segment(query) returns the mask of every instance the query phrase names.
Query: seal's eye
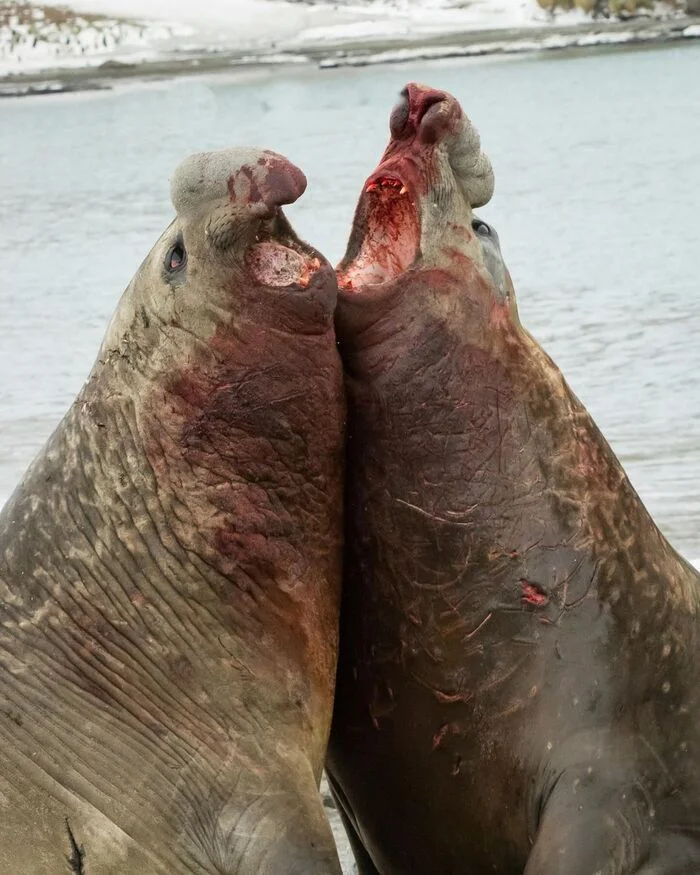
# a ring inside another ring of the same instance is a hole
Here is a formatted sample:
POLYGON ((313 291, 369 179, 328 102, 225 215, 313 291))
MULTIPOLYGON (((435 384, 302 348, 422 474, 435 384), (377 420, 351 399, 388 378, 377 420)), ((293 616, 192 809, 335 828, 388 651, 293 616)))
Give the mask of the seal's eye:
POLYGON ((481 220, 477 219, 472 222, 472 227, 476 234, 480 236, 490 238, 492 235, 492 231, 489 225, 481 220))
POLYGON ((187 260, 187 254, 182 240, 178 239, 174 246, 170 249, 165 261, 166 270, 169 272, 175 272, 183 268, 187 260))

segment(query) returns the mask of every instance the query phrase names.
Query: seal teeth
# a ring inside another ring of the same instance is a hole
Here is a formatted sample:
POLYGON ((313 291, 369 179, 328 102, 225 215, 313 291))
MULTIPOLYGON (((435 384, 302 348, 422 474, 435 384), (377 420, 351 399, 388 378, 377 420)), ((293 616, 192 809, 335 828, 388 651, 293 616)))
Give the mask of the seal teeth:
POLYGON ((373 180, 366 185, 365 191, 368 192, 379 190, 391 189, 395 191, 397 190, 400 195, 408 194, 408 188, 398 178, 386 176, 373 180))

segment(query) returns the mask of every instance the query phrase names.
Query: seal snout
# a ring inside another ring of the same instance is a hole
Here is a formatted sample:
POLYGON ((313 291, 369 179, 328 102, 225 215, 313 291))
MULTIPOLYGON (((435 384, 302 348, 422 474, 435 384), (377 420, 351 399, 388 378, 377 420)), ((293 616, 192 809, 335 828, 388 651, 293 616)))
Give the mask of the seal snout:
POLYGON ((427 144, 434 143, 455 130, 463 113, 461 107, 455 98, 445 92, 415 83, 409 83, 403 90, 399 101, 392 112, 390 119, 390 129, 392 137, 397 140, 407 139, 417 135, 420 141, 427 144))
POLYGON ((323 291, 329 299, 336 295, 336 283, 332 269, 321 255, 298 238, 280 208, 294 202, 304 193, 307 183, 304 173, 284 156, 269 150, 232 148, 223 150, 194 154, 183 161, 176 170, 171 181, 171 198, 185 229, 203 229, 207 258, 222 256, 221 265, 228 271, 235 265, 244 265, 252 279, 260 285, 273 289, 323 291))
POLYGON ((284 157, 268 150, 235 148, 196 154, 184 160, 175 171, 171 183, 171 196, 173 204, 179 214, 201 212, 209 208, 213 211, 224 207, 232 210, 240 217, 248 210, 250 218, 272 218, 277 207, 294 202, 305 192, 307 182, 304 173, 284 157))
POLYGON ((472 208, 482 206, 488 202, 493 192, 494 180, 490 162, 481 150, 479 134, 455 97, 445 91, 410 82, 403 90, 398 104, 394 107, 390 119, 391 142, 386 150, 382 166, 385 171, 391 167, 406 186, 408 177, 417 174, 423 178, 423 185, 408 184, 408 188, 423 189, 437 178, 436 174, 435 153, 441 149, 447 157, 452 171, 467 201, 472 208))
POLYGON ((272 211, 276 207, 294 203, 305 191, 307 184, 306 178, 302 171, 285 158, 272 152, 266 151, 259 156, 254 165, 247 162, 232 172, 227 181, 227 189, 231 203, 244 204, 263 204, 272 211))
MULTIPOLYGON (((443 244, 445 214, 453 215, 452 225, 467 224, 471 210, 488 202, 493 192, 494 178, 489 158, 481 151, 479 134, 456 99, 445 91, 410 82, 403 90, 390 118, 391 139, 378 166, 366 181, 358 206, 346 254, 338 269, 339 285, 343 291, 352 292, 396 280, 423 257, 427 248, 439 249, 443 244), (441 204, 440 216, 436 220, 435 205, 441 204)), ((463 237, 471 233, 468 228, 463 237)))

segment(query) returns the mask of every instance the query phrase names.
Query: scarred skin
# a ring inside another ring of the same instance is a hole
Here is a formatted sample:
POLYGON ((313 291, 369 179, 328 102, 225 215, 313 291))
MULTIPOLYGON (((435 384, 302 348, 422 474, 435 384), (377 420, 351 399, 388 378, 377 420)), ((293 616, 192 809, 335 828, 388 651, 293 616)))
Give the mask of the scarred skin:
POLYGON ((0 872, 22 875, 260 875, 340 875, 340 866, 318 791, 332 709, 339 604, 344 406, 342 375, 332 323, 337 287, 332 269, 323 258, 296 238, 279 208, 302 195, 306 182, 301 171, 271 151, 233 150, 190 157, 175 173, 171 190, 178 215, 144 262, 120 302, 88 382, 0 515, 0 872))
POLYGON ((339 672, 327 770, 350 832, 362 875, 486 875, 688 875, 700 872, 700 580, 696 571, 675 552, 655 526, 610 448, 551 360, 519 323, 511 280, 503 264, 495 233, 472 214, 492 193, 476 134, 451 96, 412 84, 392 117, 392 141, 360 200, 347 255, 339 269, 340 291, 337 325, 348 395, 347 525, 339 672))

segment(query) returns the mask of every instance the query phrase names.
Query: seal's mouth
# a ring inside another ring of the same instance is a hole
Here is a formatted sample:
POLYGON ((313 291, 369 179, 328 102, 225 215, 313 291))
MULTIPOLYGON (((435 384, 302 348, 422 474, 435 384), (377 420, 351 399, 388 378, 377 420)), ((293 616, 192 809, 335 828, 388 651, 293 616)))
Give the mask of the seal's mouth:
POLYGON ((337 269, 339 289, 348 293, 358 293, 370 287, 387 285, 399 277, 417 262, 420 256, 421 219, 417 205, 415 188, 401 168, 393 161, 390 167, 381 164, 367 180, 357 208, 353 230, 345 257, 337 269))
POLYGON ((403 90, 390 118, 390 140, 380 164, 367 181, 359 201, 346 254, 337 269, 339 287, 345 300, 391 296, 400 285, 397 280, 407 274, 426 269, 434 257, 430 254, 445 249, 445 234, 470 237, 471 228, 462 228, 473 207, 487 203, 493 190, 493 175, 490 163, 480 150, 479 136, 456 99, 447 93, 410 82, 403 90))
POLYGON ((276 289, 293 291, 307 288, 316 274, 329 266, 318 252, 303 242, 297 237, 283 213, 277 208, 272 218, 261 222, 255 237, 255 241, 246 254, 246 263, 252 275, 260 284, 276 289))

